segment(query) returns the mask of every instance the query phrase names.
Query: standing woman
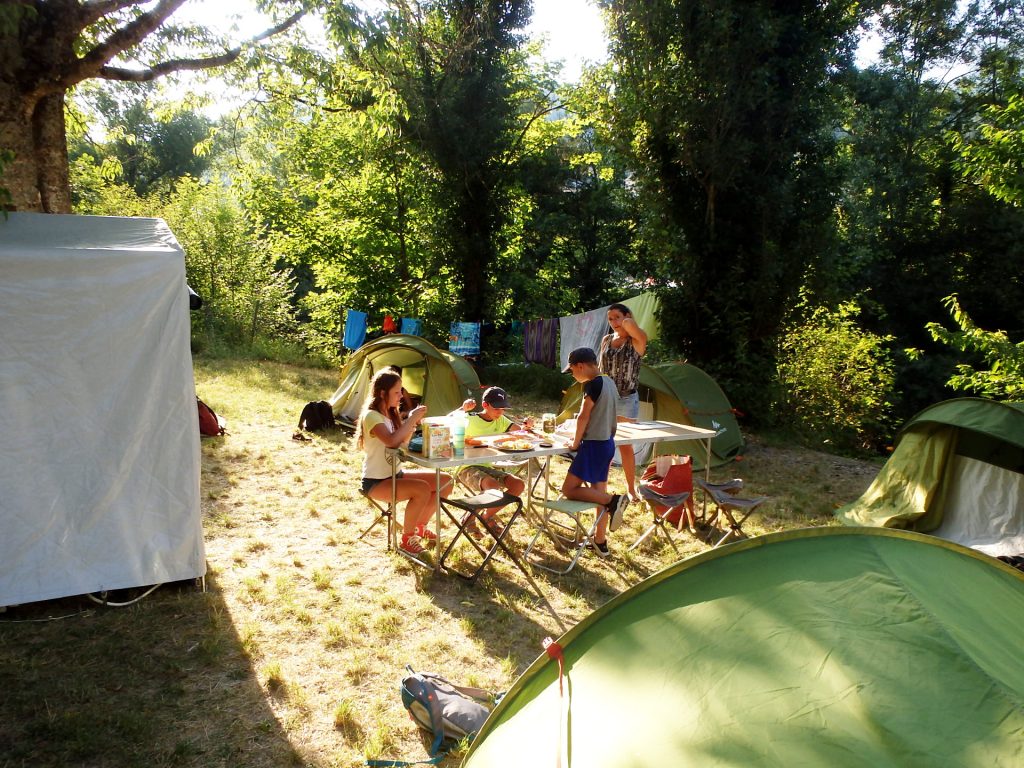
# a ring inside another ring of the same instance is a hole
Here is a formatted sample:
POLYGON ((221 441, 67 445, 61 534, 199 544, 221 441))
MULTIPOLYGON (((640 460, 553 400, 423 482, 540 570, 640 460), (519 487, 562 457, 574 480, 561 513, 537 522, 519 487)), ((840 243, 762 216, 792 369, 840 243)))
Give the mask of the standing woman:
MULTIPOLYGON (((404 420, 400 413, 403 390, 401 375, 390 369, 384 369, 376 374, 371 381, 371 391, 360 415, 357 428, 357 446, 365 451, 362 473, 362 492, 372 498, 386 503, 391 501, 391 467, 385 450, 399 447, 411 437, 417 425, 426 416, 427 408, 422 405, 413 408, 404 420)), ((395 488, 395 502, 408 501, 403 522, 403 532, 399 548, 407 554, 418 555, 427 547, 435 545, 436 535, 429 527, 430 519, 436 509, 437 502, 434 473, 428 470, 412 471, 398 470, 395 488)), ((451 480, 445 474, 440 494, 446 498, 451 491, 451 480)))
MULTIPOLYGON (((639 396, 637 390, 642 357, 646 351, 647 335, 634 320, 631 310, 625 305, 616 303, 610 306, 607 313, 607 318, 613 332, 602 338, 598 355, 600 371, 614 380, 617 390, 616 414, 618 422, 636 422, 639 415, 639 396)), ((633 501, 639 500, 636 484, 635 454, 632 446, 620 445, 619 449, 629 497, 633 501)))

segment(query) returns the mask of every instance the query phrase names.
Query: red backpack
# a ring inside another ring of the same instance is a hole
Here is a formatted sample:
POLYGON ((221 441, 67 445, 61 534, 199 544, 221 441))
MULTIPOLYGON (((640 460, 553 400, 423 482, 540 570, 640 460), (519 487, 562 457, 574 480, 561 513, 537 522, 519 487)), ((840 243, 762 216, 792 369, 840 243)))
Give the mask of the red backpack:
POLYGON ((223 420, 206 404, 197 397, 199 428, 201 436, 218 436, 226 434, 226 430, 223 420))

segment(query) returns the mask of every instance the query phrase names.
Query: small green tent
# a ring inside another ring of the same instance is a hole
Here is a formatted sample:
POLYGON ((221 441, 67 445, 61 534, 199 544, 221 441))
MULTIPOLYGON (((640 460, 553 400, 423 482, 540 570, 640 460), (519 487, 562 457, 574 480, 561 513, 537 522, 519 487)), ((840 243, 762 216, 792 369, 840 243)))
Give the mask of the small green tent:
POLYGON ((835 512, 838 519, 846 525, 903 528, 929 533, 996 556, 1024 554, 1024 403, 1008 403, 979 398, 957 398, 929 406, 909 420, 896 437, 894 451, 867 491, 855 502, 835 512))
POLYGON ((383 368, 394 366, 401 368, 404 387, 428 407, 428 416, 442 416, 459 407, 467 397, 479 398, 480 383, 476 372, 468 361, 445 350, 439 350, 424 338, 412 335, 392 334, 368 342, 355 351, 342 368, 339 387, 329 400, 337 418, 346 426, 353 427, 367 396, 372 377, 383 368))
POLYGON ((1024 670, 1020 657, 1024 632, 1024 574, 998 561, 952 543, 914 533, 877 529, 830 528, 784 532, 739 542, 678 562, 607 602, 560 638, 565 674, 560 686, 558 662, 544 653, 521 675, 488 718, 465 758, 464 768, 551 766, 606 768, 629 766, 862 766, 866 768, 1007 767, 1024 765, 1024 670))
MULTIPOLYGON (((695 366, 680 362, 641 366, 638 391, 641 399, 641 420, 647 418, 716 430, 717 435, 712 441, 711 466, 718 466, 728 463, 742 450, 743 442, 738 423, 728 399, 713 378, 695 366)), ((702 450, 697 450, 692 442, 667 442, 656 444, 659 455, 692 454, 695 466, 703 467, 704 455, 702 450)), ((559 420, 573 417, 578 412, 583 387, 577 382, 566 391, 561 402, 559 420)), ((638 460, 645 460, 644 454, 638 449, 638 460)))

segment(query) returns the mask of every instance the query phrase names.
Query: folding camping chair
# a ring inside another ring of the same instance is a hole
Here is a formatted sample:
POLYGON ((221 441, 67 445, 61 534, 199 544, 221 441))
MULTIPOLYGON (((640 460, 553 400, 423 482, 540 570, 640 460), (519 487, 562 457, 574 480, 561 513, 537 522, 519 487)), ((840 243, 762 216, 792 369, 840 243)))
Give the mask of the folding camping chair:
POLYGON ((693 532, 696 520, 694 515, 692 465, 688 457, 663 457, 673 461, 650 464, 641 479, 639 492, 653 514, 653 522, 630 547, 628 551, 636 550, 654 531, 661 531, 678 556, 680 554, 672 535, 671 530, 681 531, 686 528, 693 532))
POLYGON ((717 484, 698 481, 715 508, 708 522, 709 532, 705 541, 711 544, 712 532, 716 523, 723 517, 726 529, 724 533, 713 546, 718 547, 732 536, 745 536, 742 527, 745 522, 769 497, 746 498, 735 495, 742 486, 742 480, 736 479, 728 482, 717 484))
POLYGON ((524 558, 534 566, 553 573, 566 574, 573 569, 584 552, 590 549, 599 521, 608 512, 604 506, 593 502, 580 501, 561 498, 541 501, 539 505, 544 511, 535 521, 537 531, 524 552, 524 558), (547 536, 558 551, 566 553, 573 552, 570 560, 564 568, 553 567, 545 564, 534 551, 536 545, 541 536, 547 536), (585 526, 580 518, 590 510, 595 510, 593 521, 589 527, 585 526))
POLYGON ((364 530, 357 539, 361 541, 381 522, 385 523, 386 546, 387 552, 391 550, 394 543, 394 529, 393 522, 395 519, 395 508, 390 502, 386 503, 374 499, 365 493, 362 493, 363 497, 374 507, 377 513, 375 518, 369 527, 364 530))

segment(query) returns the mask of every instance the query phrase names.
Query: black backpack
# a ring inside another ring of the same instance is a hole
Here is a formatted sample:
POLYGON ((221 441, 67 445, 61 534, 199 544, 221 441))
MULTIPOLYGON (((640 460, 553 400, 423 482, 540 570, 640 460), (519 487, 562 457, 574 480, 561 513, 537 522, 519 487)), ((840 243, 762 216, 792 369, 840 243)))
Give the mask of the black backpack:
POLYGON ((331 405, 325 400, 306 403, 301 413, 298 424, 298 428, 310 431, 318 431, 337 428, 331 405))

